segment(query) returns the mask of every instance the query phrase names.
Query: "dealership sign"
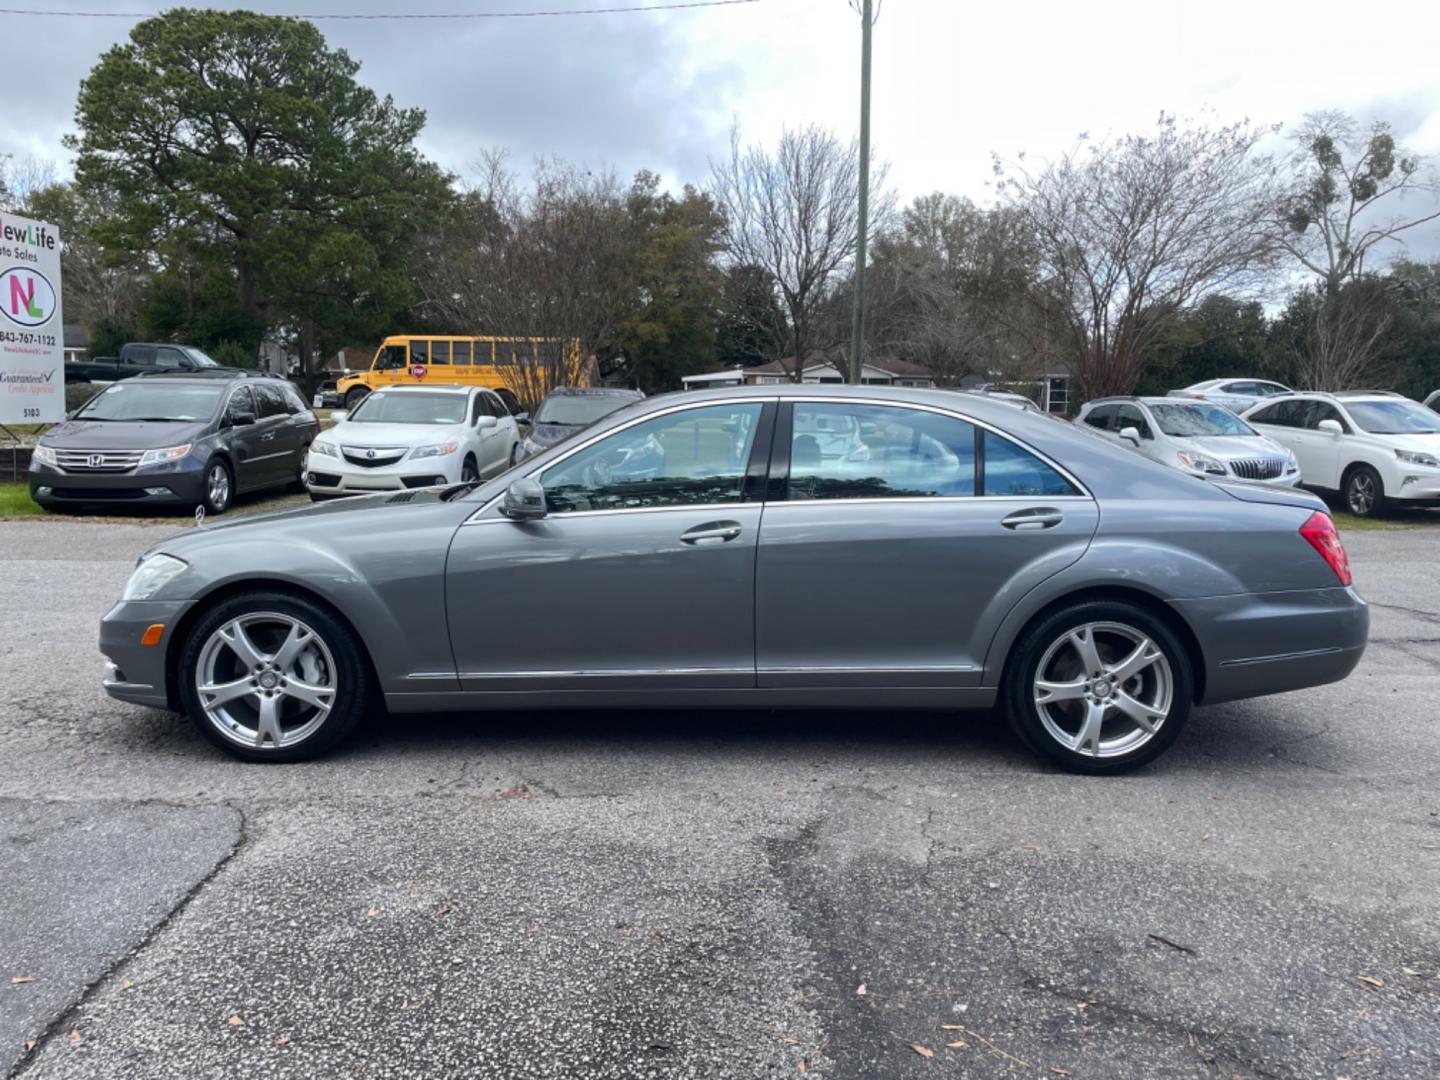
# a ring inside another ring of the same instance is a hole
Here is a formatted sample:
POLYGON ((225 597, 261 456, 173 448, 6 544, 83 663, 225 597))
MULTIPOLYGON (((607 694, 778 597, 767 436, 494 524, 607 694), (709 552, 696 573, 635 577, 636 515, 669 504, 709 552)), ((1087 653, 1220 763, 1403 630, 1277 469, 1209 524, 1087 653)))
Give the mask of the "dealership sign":
POLYGON ((60 240, 56 226, 0 213, 0 423, 53 423, 65 419, 63 318, 61 297, 60 240))

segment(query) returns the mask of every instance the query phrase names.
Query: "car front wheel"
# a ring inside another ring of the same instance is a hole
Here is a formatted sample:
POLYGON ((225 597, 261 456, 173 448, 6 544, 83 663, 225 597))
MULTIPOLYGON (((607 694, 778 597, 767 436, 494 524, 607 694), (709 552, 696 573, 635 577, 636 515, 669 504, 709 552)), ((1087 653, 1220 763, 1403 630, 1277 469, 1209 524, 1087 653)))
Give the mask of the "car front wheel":
POLYGON ((1015 645, 1002 687, 1005 711, 1015 732, 1034 750, 1069 771, 1092 774, 1113 774, 1135 768, 1155 758, 1175 741, 1188 718, 1193 696, 1193 679, 1188 653, 1169 627, 1141 607, 1123 602, 1090 600, 1051 613, 1029 629, 1015 645))
POLYGON ((1384 505, 1384 494, 1383 481, 1376 470, 1366 465, 1359 465, 1352 469, 1346 479, 1344 489, 1344 499, 1346 507, 1351 513, 1359 517, 1370 517, 1380 513, 1384 505))
POLYGON ((323 607, 302 597, 272 592, 250 592, 227 598, 200 619, 184 642, 179 655, 179 689, 185 712, 208 738, 233 756, 249 761, 290 762, 319 756, 349 734, 360 720, 372 695, 372 678, 362 645, 352 630, 323 607))
POLYGON ((224 460, 214 459, 206 466, 204 485, 203 503, 206 513, 216 515, 224 513, 230 506, 233 500, 234 488, 233 474, 224 460))

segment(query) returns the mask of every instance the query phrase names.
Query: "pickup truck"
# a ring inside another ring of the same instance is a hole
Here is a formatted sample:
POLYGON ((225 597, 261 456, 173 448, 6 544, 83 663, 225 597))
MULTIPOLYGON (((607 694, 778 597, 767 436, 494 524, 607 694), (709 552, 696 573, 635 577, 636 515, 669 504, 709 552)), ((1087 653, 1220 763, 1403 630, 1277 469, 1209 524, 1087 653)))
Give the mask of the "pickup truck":
POLYGON ((89 382, 112 382, 147 372, 167 371, 227 370, 202 351, 191 346, 167 343, 128 343, 123 345, 119 357, 98 357, 83 361, 67 361, 64 366, 66 383, 89 382))

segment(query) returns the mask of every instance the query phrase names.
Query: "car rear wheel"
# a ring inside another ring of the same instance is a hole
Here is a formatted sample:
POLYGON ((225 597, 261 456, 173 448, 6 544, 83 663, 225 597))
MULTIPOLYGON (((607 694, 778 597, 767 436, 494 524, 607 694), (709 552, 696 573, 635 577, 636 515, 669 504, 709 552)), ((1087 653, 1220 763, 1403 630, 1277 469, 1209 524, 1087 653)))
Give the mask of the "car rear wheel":
POLYGON ((1343 491, 1346 510, 1359 517, 1368 517, 1377 515, 1383 510, 1385 501, 1383 482, 1377 471, 1368 465, 1357 465, 1347 473, 1343 491))
POLYGON ((207 738, 232 755, 247 761, 290 762, 316 757, 332 747, 353 730, 373 698, 373 681, 362 644, 351 630, 323 607, 305 598, 282 593, 254 592, 227 598, 199 620, 184 643, 179 656, 179 690, 186 713, 207 738))
POLYGON ((1002 687, 1004 707, 1013 730, 1035 751, 1069 771, 1092 774, 1120 773, 1151 761, 1174 742, 1187 720, 1193 697, 1193 677, 1187 651, 1167 625, 1139 606, 1116 601, 1089 601, 1055 611, 1030 628, 1015 645, 1002 687))
POLYGON ((208 514, 216 515, 224 513, 230 506, 233 500, 234 488, 233 475, 227 463, 221 459, 214 459, 207 465, 205 475, 203 504, 208 514))

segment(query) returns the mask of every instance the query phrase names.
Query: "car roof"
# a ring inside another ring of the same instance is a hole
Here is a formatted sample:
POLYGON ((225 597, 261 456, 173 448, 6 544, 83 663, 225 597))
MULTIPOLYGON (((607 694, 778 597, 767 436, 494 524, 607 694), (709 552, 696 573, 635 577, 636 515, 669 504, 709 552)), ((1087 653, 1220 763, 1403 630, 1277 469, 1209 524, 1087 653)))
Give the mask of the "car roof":
POLYGON ((461 384, 429 383, 415 383, 413 384, 399 384, 377 387, 372 393, 414 392, 419 391, 465 394, 492 389, 475 385, 461 384))
POLYGON ((289 385, 289 379, 267 372, 242 369, 207 369, 193 371, 171 370, 148 372, 140 372, 128 379, 121 381, 147 385, 154 383, 208 381, 252 381, 256 380, 289 385))
POLYGON ((643 399, 645 395, 639 390, 619 387, 584 387, 556 386, 546 396, 612 396, 630 398, 637 400, 643 399))

